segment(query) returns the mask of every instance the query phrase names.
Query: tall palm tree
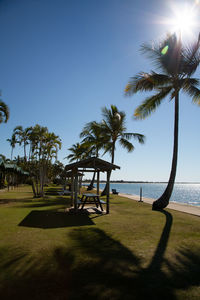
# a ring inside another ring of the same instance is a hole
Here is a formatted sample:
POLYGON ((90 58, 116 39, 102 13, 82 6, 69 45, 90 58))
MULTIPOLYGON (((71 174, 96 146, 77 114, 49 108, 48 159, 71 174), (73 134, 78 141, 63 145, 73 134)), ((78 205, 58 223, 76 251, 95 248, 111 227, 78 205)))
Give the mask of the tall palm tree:
MULTIPOLYGON (((132 152, 134 150, 134 146, 130 141, 131 137, 132 138, 136 139, 139 143, 143 144, 145 139, 144 135, 137 133, 128 133, 125 124, 125 120, 126 116, 124 112, 118 110, 116 106, 112 105, 111 104, 111 109, 104 107, 102 110, 103 119, 101 125, 101 131, 104 136, 108 139, 108 142, 104 145, 105 152, 109 152, 111 155, 111 163, 114 163, 116 145, 117 141, 118 141, 121 146, 125 148, 128 152, 132 152)), ((107 185, 102 193, 102 195, 106 194, 107 187, 107 185)))
POLYGON ((15 136, 17 143, 19 143, 20 146, 23 145, 24 151, 24 160, 27 161, 26 148, 26 147, 28 144, 29 138, 32 131, 32 127, 28 127, 24 129, 23 128, 22 126, 16 126, 13 131, 13 133, 15 136))
POLYGON ((11 160, 12 162, 13 152, 13 151, 17 142, 15 134, 12 134, 12 135, 11 139, 7 139, 7 140, 10 144, 11 148, 11 160))
POLYGON ((10 115, 8 106, 1 100, 0 101, 0 123, 7 123, 8 120, 10 115))
POLYGON ((174 100, 175 111, 174 128, 174 142, 172 163, 170 177, 166 189, 159 199, 154 202, 152 208, 155 210, 163 209, 167 206, 173 190, 176 175, 178 152, 178 136, 179 114, 179 95, 181 90, 190 96, 195 104, 200 105, 200 91, 198 88, 199 80, 191 77, 196 70, 200 62, 200 55, 199 51, 200 43, 200 34, 197 42, 193 45, 187 48, 183 46, 180 38, 179 38, 174 34, 169 36, 161 43, 153 47, 149 45, 143 45, 142 48, 143 52, 147 54, 157 65, 161 69, 162 73, 151 72, 149 73, 140 73, 131 79, 125 89, 125 93, 128 95, 134 94, 140 91, 157 91, 154 95, 146 98, 143 103, 136 108, 134 115, 136 119, 143 119, 155 111, 165 97, 169 96, 170 100, 174 100))
POLYGON ((44 151, 43 150, 43 145, 45 144, 46 134, 48 134, 48 128, 46 127, 41 126, 38 124, 36 124, 32 129, 29 136, 29 140, 31 145, 31 154, 35 159, 39 161, 42 159, 44 151))

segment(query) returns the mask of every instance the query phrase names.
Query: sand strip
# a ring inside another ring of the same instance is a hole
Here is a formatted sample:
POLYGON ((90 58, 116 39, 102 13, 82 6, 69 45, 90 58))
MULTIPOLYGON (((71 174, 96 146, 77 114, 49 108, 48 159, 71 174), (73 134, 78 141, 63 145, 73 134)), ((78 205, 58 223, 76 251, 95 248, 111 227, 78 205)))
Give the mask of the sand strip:
MULTIPOLYGON (((200 216, 200 207, 191 206, 191 205, 177 203, 171 202, 167 207, 167 208, 175 210, 182 212, 187 213, 198 216, 200 216)), ((136 195, 131 195, 127 194, 119 193, 119 196, 125 197, 133 200, 138 201, 140 200, 140 197, 136 195)), ((142 199, 144 203, 152 204, 155 199, 149 198, 147 198, 143 197, 142 199)))

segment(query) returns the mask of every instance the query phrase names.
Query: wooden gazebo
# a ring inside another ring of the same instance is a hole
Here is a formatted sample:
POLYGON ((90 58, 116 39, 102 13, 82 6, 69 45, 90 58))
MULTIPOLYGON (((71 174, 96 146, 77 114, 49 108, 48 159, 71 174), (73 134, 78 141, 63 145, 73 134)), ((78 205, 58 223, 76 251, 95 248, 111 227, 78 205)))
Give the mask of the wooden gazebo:
POLYGON ((71 171, 72 177, 71 175, 72 187, 71 195, 72 199, 72 203, 74 204, 74 209, 76 210, 78 206, 77 207, 78 189, 78 175, 81 171, 81 173, 90 172, 96 172, 97 174, 97 193, 99 196, 99 190, 100 172, 106 172, 107 174, 107 185, 106 206, 106 212, 108 215, 109 211, 109 202, 110 182, 110 175, 112 170, 120 169, 120 167, 101 159, 94 157, 92 157, 90 158, 73 163, 66 165, 65 168, 66 171, 71 171))

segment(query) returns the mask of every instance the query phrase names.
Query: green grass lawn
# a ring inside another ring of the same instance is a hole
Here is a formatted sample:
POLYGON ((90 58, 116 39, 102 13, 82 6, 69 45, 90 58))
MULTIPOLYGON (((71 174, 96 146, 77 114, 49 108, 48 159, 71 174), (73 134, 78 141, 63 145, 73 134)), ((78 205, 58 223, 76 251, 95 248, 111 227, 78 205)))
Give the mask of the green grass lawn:
POLYGON ((49 195, 44 199, 33 199, 30 187, 24 186, 11 191, 0 193, 0 294, 1 300, 14 299, 43 299, 53 300, 58 299, 149 299, 200 299, 200 218, 171 210, 163 212, 152 211, 150 205, 138 202, 115 195, 111 195, 111 206, 109 215, 70 215, 65 212, 65 208, 70 206, 70 200, 68 196, 49 195))

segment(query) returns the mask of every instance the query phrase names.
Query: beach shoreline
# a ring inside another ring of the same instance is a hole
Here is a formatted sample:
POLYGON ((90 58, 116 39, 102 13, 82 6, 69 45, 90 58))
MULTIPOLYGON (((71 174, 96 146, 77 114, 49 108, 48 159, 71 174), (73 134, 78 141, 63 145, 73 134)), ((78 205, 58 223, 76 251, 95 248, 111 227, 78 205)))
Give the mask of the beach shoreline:
MULTIPOLYGON (((200 207, 193 206, 188 204, 182 204, 175 202, 170 202, 167 208, 178 211, 190 214, 197 216, 200 216, 200 207)), ((118 195, 126 198, 131 199, 135 201, 140 201, 140 196, 136 195, 132 195, 123 193, 119 193, 118 195)), ((142 201, 151 205, 156 200, 151 198, 142 197, 142 201)))

